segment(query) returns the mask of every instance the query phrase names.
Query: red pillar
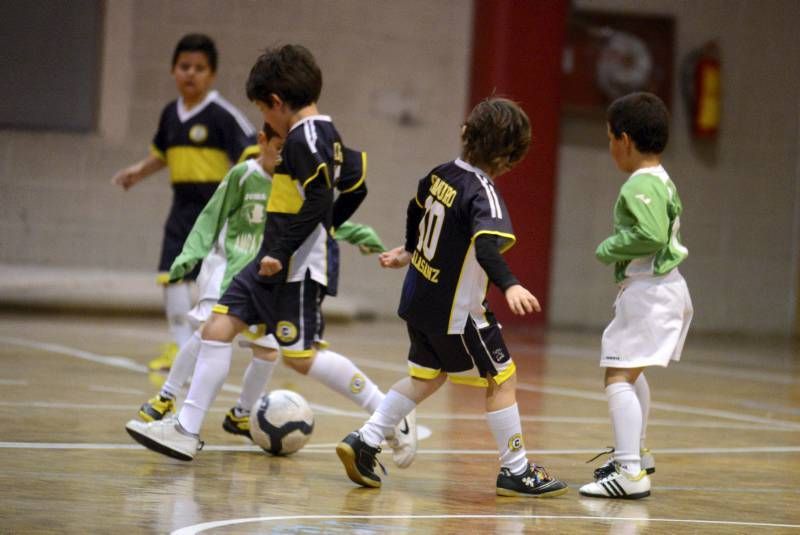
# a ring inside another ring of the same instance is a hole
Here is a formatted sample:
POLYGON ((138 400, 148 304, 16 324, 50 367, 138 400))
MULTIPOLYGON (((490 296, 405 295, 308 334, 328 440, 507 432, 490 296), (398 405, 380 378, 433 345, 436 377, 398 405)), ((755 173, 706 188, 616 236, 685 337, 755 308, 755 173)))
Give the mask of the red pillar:
MULTIPOLYGON (((499 178, 497 184, 510 211, 518 242, 505 256, 517 278, 538 298, 543 307, 543 313, 535 316, 534 321, 542 325, 546 321, 554 214, 557 153, 559 134, 561 63, 568 6, 568 0, 475 0, 470 97, 469 109, 482 99, 493 94, 509 98, 520 103, 530 118, 532 126, 533 142, 527 157, 511 172, 499 178)), ((510 313, 503 297, 494 290, 490 298, 492 309, 504 324, 530 324, 530 319, 521 319, 510 313)))

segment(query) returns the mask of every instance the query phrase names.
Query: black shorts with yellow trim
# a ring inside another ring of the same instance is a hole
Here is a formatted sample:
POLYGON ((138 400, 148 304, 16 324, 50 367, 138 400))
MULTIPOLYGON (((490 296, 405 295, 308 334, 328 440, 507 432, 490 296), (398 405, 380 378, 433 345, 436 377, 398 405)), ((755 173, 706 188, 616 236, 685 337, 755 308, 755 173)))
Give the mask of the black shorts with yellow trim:
POLYGON ((515 373, 515 365, 503 340, 500 326, 494 321, 484 328, 478 329, 471 317, 467 322, 463 334, 434 334, 426 333, 410 325, 407 325, 411 345, 408 358, 409 372, 412 377, 423 379, 433 379, 443 372, 447 373, 451 382, 481 387, 488 387, 487 376, 492 377, 497 384, 501 384, 515 373))
POLYGON ((265 283, 261 281, 258 273, 258 263, 252 262, 234 278, 226 291, 212 310, 216 313, 235 316, 248 325, 259 324, 267 324, 266 334, 274 334, 280 346, 282 356, 286 358, 307 358, 313 356, 315 349, 323 344, 324 321, 321 310, 321 304, 325 294, 324 287, 307 276, 304 281, 283 283, 265 283))
MULTIPOLYGON (((164 233, 158 270, 163 273, 168 273, 174 260, 181 252, 185 242, 197 218, 218 186, 218 182, 214 183, 182 184, 173 185, 174 190, 173 201, 164 228, 164 233)), ((189 280, 195 280, 200 271, 200 263, 183 278, 189 280)))

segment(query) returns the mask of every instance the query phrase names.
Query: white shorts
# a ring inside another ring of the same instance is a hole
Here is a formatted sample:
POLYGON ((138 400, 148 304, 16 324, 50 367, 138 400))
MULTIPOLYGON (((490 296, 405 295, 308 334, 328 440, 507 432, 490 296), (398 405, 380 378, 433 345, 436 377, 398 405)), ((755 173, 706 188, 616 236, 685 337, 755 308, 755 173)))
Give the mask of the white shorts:
POLYGON ((679 361, 693 313, 692 303, 686 282, 676 268, 665 276, 627 279, 614 302, 615 315, 603 334, 600 367, 625 368, 637 368, 649 366, 667 366, 671 360, 679 361))

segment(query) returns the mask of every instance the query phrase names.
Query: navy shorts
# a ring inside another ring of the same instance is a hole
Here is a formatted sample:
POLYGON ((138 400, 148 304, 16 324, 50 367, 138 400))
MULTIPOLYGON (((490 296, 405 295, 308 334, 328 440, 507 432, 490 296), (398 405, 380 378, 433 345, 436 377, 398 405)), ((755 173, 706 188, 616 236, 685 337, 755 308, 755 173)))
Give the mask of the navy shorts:
POLYGON ((432 379, 445 371, 452 382, 484 387, 488 386, 487 376, 491 376, 498 385, 514 374, 515 366, 502 337, 500 325, 493 321, 483 329, 477 329, 473 321, 469 318, 463 334, 434 334, 426 333, 410 325, 407 325, 411 345, 408 358, 409 372, 412 377, 423 379, 432 379))
POLYGON ((235 316, 248 325, 265 324, 267 333, 275 335, 281 347, 282 356, 290 358, 306 358, 314 355, 314 346, 321 342, 324 329, 324 321, 321 310, 321 304, 325 294, 325 288, 307 275, 305 280, 297 282, 279 283, 263 283, 258 274, 258 262, 252 262, 234 278, 226 291, 212 310, 217 313, 235 316))

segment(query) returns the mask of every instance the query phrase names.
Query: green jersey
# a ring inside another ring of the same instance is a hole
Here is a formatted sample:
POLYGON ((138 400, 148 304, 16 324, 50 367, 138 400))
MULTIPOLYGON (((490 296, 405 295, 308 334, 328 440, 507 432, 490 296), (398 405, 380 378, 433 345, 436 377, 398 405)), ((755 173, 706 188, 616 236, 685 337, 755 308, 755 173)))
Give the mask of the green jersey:
POLYGON ((688 255, 688 249, 680 243, 680 217, 682 205, 675 186, 662 166, 638 169, 628 179, 622 187, 614 209, 614 233, 597 246, 596 255, 603 264, 615 263, 615 281, 619 283, 630 277, 664 275, 681 263, 688 255))
POLYGON ((255 160, 246 160, 231 168, 197 219, 185 242, 181 253, 172 264, 169 275, 171 281, 179 280, 200 261, 213 264, 216 269, 224 268, 224 274, 220 282, 219 293, 224 293, 233 277, 255 257, 261 245, 266 218, 266 206, 271 190, 271 179, 255 160))

